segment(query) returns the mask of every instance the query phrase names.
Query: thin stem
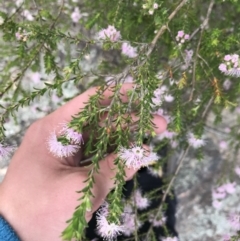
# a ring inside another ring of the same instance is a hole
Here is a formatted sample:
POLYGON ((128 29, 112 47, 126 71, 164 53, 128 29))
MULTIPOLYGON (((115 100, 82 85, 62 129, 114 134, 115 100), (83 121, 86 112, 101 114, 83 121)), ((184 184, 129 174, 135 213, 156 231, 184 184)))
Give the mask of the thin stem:
POLYGON ((195 88, 196 76, 196 72, 197 62, 198 54, 199 52, 202 39, 203 33, 205 29, 208 24, 211 12, 212 12, 213 6, 215 2, 215 0, 211 0, 210 4, 209 5, 206 17, 201 25, 201 30, 200 35, 197 46, 195 55, 193 67, 192 84, 192 89, 189 97, 189 101, 192 101, 195 88))

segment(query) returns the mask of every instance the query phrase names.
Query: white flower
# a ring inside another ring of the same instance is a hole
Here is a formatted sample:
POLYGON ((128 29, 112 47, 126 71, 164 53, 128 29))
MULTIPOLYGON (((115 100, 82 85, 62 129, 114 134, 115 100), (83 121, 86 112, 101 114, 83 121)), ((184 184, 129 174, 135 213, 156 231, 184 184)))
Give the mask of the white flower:
POLYGON ((158 9, 158 4, 156 3, 154 3, 153 7, 154 9, 158 9))
POLYGON ((50 136, 47 142, 49 151, 55 156, 61 158, 68 157, 72 156, 78 152, 79 148, 79 146, 77 145, 68 144, 64 145, 59 141, 55 132, 53 132, 50 136))
POLYGON ((97 213, 97 219, 96 217, 97 223, 97 231, 100 236, 107 240, 113 240, 124 231, 124 227, 122 225, 118 225, 114 223, 109 223, 107 219, 108 213, 109 213, 108 208, 108 204, 105 202, 102 206, 97 213))
POLYGON ((1 15, 0 17, 0 24, 1 26, 4 22, 4 19, 1 15))
POLYGON ((205 142, 203 139, 196 138, 193 133, 189 133, 188 136, 188 141, 189 145, 196 149, 201 147, 204 146, 205 142))
POLYGON ((150 203, 149 199, 148 199, 145 197, 143 197, 141 192, 139 189, 135 191, 133 195, 133 197, 135 201, 136 205, 139 210, 143 210, 147 208, 148 206, 149 208, 150 203))
POLYGON ((154 11, 153 10, 149 10, 149 14, 152 15, 153 15, 154 11))
POLYGON ((137 146, 133 146, 133 147, 129 149, 122 147, 120 149, 118 153, 118 155, 124 162, 125 160, 125 165, 129 168, 139 169, 140 168, 144 166, 147 166, 158 160, 159 158, 157 154, 152 152, 149 153, 141 147, 137 146))

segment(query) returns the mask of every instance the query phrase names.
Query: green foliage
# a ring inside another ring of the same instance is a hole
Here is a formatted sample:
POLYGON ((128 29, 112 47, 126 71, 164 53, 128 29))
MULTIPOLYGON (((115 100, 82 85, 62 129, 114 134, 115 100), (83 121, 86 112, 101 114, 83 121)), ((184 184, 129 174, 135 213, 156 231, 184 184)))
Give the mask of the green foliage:
MULTIPOLYGON (((178 141, 178 147, 186 153, 191 145, 188 141, 188 133, 192 132, 197 139, 202 137, 209 113, 214 115, 214 125, 221 123, 224 109, 229 107, 233 113, 239 104, 240 83, 230 75, 232 86, 228 90, 224 86, 226 78, 219 70, 219 66, 226 54, 239 54, 239 45, 240 29, 237 24, 240 10, 239 4, 236 0, 222 1, 187 1, 135 0, 121 1, 117 0, 85 1, 78 2, 72 1, 39 1, 26 1, 16 7, 12 2, 1 3, 0 22, 1 42, 0 49, 1 61, 0 84, 1 111, 0 116, 0 137, 1 143, 5 136, 4 124, 8 118, 15 116, 20 107, 27 106, 47 93, 56 93, 59 97, 64 96, 64 84, 72 81, 79 89, 84 90, 94 85, 98 85, 97 93, 89 98, 88 103, 72 119, 69 125, 79 132, 89 133, 89 138, 84 148, 84 155, 91 159, 92 168, 86 180, 86 187, 79 191, 79 204, 62 235, 64 240, 83 240, 87 224, 85 219, 86 211, 91 209, 92 189, 95 181, 94 176, 99 170, 99 163, 110 150, 116 153, 122 147, 130 148, 132 142, 141 147, 146 137, 150 142, 155 135, 152 113, 160 107, 167 111, 172 120, 169 124, 169 130, 176 133, 174 141, 178 141), (26 89, 23 83, 29 71, 42 73, 43 88, 26 89), (96 33, 110 25, 114 26, 121 35, 120 39, 113 41, 107 35, 105 40, 96 38, 96 33), (169 94, 174 97, 174 102, 163 100, 160 106, 154 106, 155 89, 166 87, 169 94), (128 103, 122 100, 121 91, 122 84, 129 75, 133 78, 134 86, 129 93, 128 103), (136 47, 137 57, 130 58, 121 53, 123 41, 136 47), (108 107, 101 105, 103 92, 109 89, 109 83, 114 83, 110 88, 112 94, 108 107), (176 37, 181 29, 190 37, 181 43, 176 37), (76 7, 81 15, 77 21, 70 17, 76 7), (95 65, 87 69, 89 58, 95 65), (135 123, 130 112, 134 112, 138 120, 135 123), (94 51, 102 55, 90 58, 94 51), (104 78, 111 78, 107 85, 104 78), (188 51, 192 51, 193 55, 189 58, 188 51)), ((114 181, 116 186, 109 196, 109 222, 120 223, 120 218, 123 211, 122 194, 125 175, 125 164, 120 158, 116 157, 114 170, 115 174, 114 181)), ((231 142, 235 148, 239 148, 239 134, 233 133, 231 142)), ((173 143, 167 138, 163 138, 155 149, 173 143)), ((157 171, 161 170, 167 158, 153 166, 157 171)), ((205 157, 198 147, 194 155, 200 160, 205 157)), ((148 233, 152 240, 156 240, 151 228, 148 233)), ((174 152, 172 147, 168 157, 174 152)))

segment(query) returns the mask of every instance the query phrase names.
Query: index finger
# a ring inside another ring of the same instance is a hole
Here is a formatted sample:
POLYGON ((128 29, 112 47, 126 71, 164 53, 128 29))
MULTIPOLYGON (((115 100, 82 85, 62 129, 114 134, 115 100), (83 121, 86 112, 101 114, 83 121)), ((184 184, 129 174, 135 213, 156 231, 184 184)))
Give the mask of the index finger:
MULTIPOLYGON (((50 125, 56 126, 60 123, 69 122, 75 114, 79 113, 80 109, 84 108, 89 100, 91 96, 92 96, 97 93, 98 89, 98 87, 93 87, 71 100, 67 103, 49 115, 47 117, 50 125)), ((104 106, 108 106, 109 105, 111 101, 110 97, 114 94, 113 90, 113 86, 109 86, 103 93, 102 95, 102 99, 99 100, 99 103, 104 106)), ((123 102, 127 102, 128 100, 127 94, 129 90, 130 90, 134 88, 134 84, 130 83, 125 83, 121 86, 119 94, 123 102)))

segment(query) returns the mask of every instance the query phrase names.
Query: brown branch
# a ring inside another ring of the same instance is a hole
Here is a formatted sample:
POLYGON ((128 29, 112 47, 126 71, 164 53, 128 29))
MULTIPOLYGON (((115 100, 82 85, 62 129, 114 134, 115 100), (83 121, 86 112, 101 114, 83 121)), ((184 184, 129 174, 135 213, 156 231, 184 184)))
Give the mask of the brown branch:
POLYGON ((163 34, 167 29, 167 27, 170 22, 175 16, 184 5, 186 4, 187 0, 183 0, 169 16, 168 19, 167 23, 161 27, 152 41, 150 45, 150 47, 146 55, 148 58, 154 49, 156 45, 158 40, 163 34))

